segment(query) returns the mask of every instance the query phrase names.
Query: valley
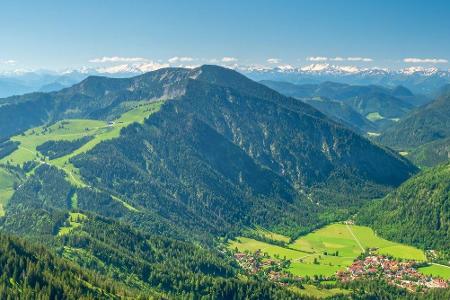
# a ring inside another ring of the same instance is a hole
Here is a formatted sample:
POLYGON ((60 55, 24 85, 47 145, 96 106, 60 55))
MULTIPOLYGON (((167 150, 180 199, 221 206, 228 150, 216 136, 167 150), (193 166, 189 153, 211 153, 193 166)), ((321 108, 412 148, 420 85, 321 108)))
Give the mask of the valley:
MULTIPOLYGON (((314 275, 318 276, 329 277, 335 275, 338 270, 343 270, 347 267, 352 264, 355 259, 366 251, 372 249, 373 253, 390 256, 397 259, 412 260, 420 262, 428 261, 425 254, 422 250, 409 246, 389 241, 379 237, 368 227, 362 226, 343 224, 332 224, 297 239, 290 243, 286 243, 285 246, 276 245, 244 237, 239 237, 229 243, 227 248, 232 249, 238 248, 239 252, 254 252, 259 250, 263 253, 267 253, 271 257, 287 258, 292 261, 288 270, 294 275, 314 277, 314 275)), ((281 237, 285 241, 288 237, 281 237)))
POLYGON ((414 292, 417 287, 421 288, 449 287, 446 281, 450 280, 450 267, 431 262, 426 256, 424 251, 414 247, 390 241, 379 237, 368 227, 355 225, 348 222, 332 224, 290 241, 287 237, 258 228, 247 231, 249 235, 255 238, 240 236, 228 242, 227 247, 233 253, 236 260, 249 274, 256 276, 265 276, 269 279, 297 290, 320 298, 349 293, 344 284, 354 281, 373 278, 374 274, 378 272, 378 276, 385 278, 390 284, 402 287, 414 292), (303 284, 298 288, 299 281, 303 284))

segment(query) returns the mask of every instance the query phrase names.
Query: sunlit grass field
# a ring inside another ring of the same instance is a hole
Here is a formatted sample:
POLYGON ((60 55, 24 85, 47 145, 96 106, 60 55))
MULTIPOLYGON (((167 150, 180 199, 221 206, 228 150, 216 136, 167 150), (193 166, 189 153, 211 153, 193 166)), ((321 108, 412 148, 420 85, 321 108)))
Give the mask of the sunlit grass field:
MULTIPOLYGON (((295 275, 302 276, 312 276, 316 275, 329 276, 333 275, 337 270, 344 269, 352 263, 354 259, 367 249, 371 249, 378 253, 392 256, 398 259, 410 259, 420 261, 426 261, 426 257, 423 251, 419 249, 386 240, 377 236, 372 229, 362 226, 339 224, 332 224, 301 237, 285 247, 274 245, 248 238, 241 237, 229 243, 229 248, 252 252, 259 250, 268 254, 272 257, 278 256, 282 258, 292 259, 289 271, 295 275)), ((279 233, 277 236, 280 241, 281 238, 279 233)), ((281 239, 286 242, 287 237, 281 239)), ((260 232, 265 232, 260 229, 256 229, 260 232)))
POLYGON ((16 179, 14 175, 7 171, 7 170, 0 167, 0 216, 3 216, 5 212, 4 211, 4 207, 14 192, 13 186, 16 179))
MULTIPOLYGON (((122 129, 133 123, 143 123, 146 118, 160 109, 165 101, 159 101, 155 102, 138 102, 126 112, 116 119, 110 122, 98 120, 80 119, 68 119, 59 121, 49 126, 41 126, 30 129, 21 134, 12 137, 11 140, 19 142, 19 148, 9 155, 0 160, 0 164, 7 164, 23 166, 25 162, 34 161, 40 164, 45 163, 56 167, 64 171, 67 175, 67 180, 73 185, 79 187, 86 187, 87 185, 80 176, 79 171, 69 162, 70 158, 88 151, 92 149, 101 142, 119 137, 122 129), (70 141, 82 138, 87 136, 93 137, 92 139, 71 153, 67 155, 51 160, 50 160, 37 151, 37 147, 49 141, 70 141)), ((5 170, 0 168, 0 216, 4 214, 4 206, 13 194, 13 186, 14 182, 5 170)), ((137 210, 119 199, 114 198, 115 200, 120 201, 130 210, 137 210)), ((73 208, 76 208, 76 194, 73 200, 72 198, 73 208)))
POLYGON ((432 265, 425 267, 419 269, 421 273, 429 275, 441 277, 445 279, 450 280, 450 267, 442 265, 440 265, 432 264, 432 265))

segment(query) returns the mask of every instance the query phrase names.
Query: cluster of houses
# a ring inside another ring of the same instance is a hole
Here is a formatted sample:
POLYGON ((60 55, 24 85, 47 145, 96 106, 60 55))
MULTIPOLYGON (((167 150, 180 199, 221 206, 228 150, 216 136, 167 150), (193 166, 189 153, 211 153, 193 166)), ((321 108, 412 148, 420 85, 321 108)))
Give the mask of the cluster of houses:
POLYGON ((256 275, 265 276, 269 280, 277 283, 281 285, 288 285, 289 282, 296 281, 300 281, 299 276, 298 278, 283 270, 289 265, 289 261, 284 259, 273 259, 259 251, 259 250, 253 253, 245 252, 247 253, 238 252, 233 255, 241 267, 247 272, 252 275, 256 275))
POLYGON ((355 261, 352 265, 348 267, 346 271, 337 271, 336 277, 343 282, 347 282, 359 279, 364 279, 372 277, 383 277, 389 284, 398 286, 414 292, 419 289, 438 288, 447 288, 449 285, 447 281, 439 278, 433 278, 430 276, 419 273, 416 268, 417 263, 413 261, 400 262, 381 255, 369 255, 363 259, 355 261))

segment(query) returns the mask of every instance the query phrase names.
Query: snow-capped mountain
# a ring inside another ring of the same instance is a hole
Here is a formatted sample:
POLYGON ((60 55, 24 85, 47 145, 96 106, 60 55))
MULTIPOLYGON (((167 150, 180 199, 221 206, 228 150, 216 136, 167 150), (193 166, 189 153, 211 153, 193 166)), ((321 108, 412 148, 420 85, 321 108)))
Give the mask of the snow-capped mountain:
MULTIPOLYGON (((391 70, 384 68, 369 68, 350 65, 342 65, 323 63, 317 63, 304 66, 295 67, 288 64, 280 64, 275 66, 255 65, 242 65, 234 64, 225 66, 236 70, 255 80, 269 80, 284 81, 298 84, 309 83, 318 83, 326 81, 331 81, 361 85, 373 84, 392 87, 401 84, 416 93, 431 94, 444 85, 450 83, 450 70, 440 70, 434 67, 410 67, 398 70, 391 70)), ((56 71, 39 70, 35 71, 22 69, 0 73, 0 97, 4 97, 36 91, 43 91, 47 92, 71 86, 91 75, 114 77, 129 77, 166 67, 175 66, 166 63, 147 61, 148 62, 113 65, 94 68, 86 67, 56 71)), ((191 68, 197 66, 181 65, 175 67, 184 67, 191 68)))
POLYGON ((249 77, 255 80, 269 80, 284 81, 298 84, 311 83, 318 83, 326 81, 332 81, 360 85, 367 85, 372 84, 393 87, 398 85, 402 85, 410 89, 416 93, 430 94, 436 91, 444 85, 450 83, 450 70, 440 70, 434 67, 427 68, 423 67, 410 67, 398 70, 391 70, 384 68, 363 68, 349 65, 315 64, 294 68, 279 67, 258 69, 241 67, 239 70, 249 77))

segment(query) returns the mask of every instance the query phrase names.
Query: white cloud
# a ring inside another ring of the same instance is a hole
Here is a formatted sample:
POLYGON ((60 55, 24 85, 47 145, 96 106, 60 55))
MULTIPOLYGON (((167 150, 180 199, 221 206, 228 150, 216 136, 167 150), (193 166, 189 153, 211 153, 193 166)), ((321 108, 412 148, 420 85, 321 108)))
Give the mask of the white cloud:
POLYGON ((194 58, 190 57, 180 57, 176 56, 171 58, 167 61, 170 63, 185 62, 190 62, 194 61, 194 58))
POLYGON ((406 63, 428 63, 435 64, 444 63, 448 63, 448 61, 447 59, 437 58, 406 58, 402 60, 406 63))
POLYGON ((211 58, 213 59, 207 59, 205 60, 209 63, 213 63, 214 64, 219 62, 219 60, 215 58, 211 58))
POLYGON ((14 60, 0 60, 0 64, 11 65, 17 64, 16 63, 16 61, 14 60))
POLYGON ((342 57, 333 57, 335 58, 330 58, 331 61, 343 61, 346 59, 342 57))
POLYGON ((306 60, 309 61, 319 62, 322 61, 327 61, 328 59, 328 57, 325 57, 318 56, 314 57, 307 57, 306 60))
POLYGON ((103 56, 105 57, 91 59, 89 62, 94 63, 109 63, 114 62, 112 63, 123 62, 127 63, 140 62, 145 62, 150 60, 140 57, 120 57, 116 56, 110 57, 103 56))
POLYGON ((272 64, 279 64, 281 61, 281 59, 277 58, 269 58, 268 60, 267 58, 267 63, 272 64))
POLYGON ((237 62, 238 60, 237 58, 233 57, 223 57, 221 60, 221 61, 226 63, 237 62))
POLYGON ((347 60, 350 61, 357 61, 368 62, 372 62, 373 60, 372 58, 358 57, 348 57, 347 60))

